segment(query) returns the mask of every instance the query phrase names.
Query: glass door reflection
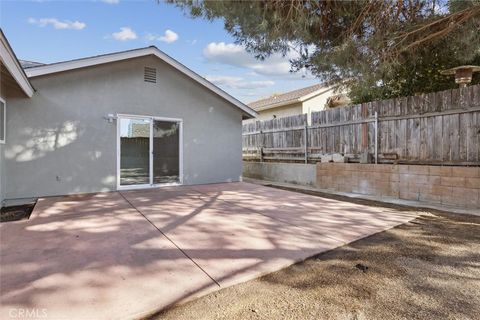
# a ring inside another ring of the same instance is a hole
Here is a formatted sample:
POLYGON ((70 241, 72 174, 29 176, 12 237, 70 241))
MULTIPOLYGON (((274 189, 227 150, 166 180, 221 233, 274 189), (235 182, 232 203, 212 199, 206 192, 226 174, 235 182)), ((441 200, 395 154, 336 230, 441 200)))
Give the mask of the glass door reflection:
POLYGON ((150 133, 151 119, 147 118, 119 118, 120 126, 120 185, 123 186, 146 185, 150 185, 150 133))
POLYGON ((177 122, 158 120, 153 119, 153 129, 152 133, 153 139, 153 184, 175 184, 180 183, 180 123, 177 122))

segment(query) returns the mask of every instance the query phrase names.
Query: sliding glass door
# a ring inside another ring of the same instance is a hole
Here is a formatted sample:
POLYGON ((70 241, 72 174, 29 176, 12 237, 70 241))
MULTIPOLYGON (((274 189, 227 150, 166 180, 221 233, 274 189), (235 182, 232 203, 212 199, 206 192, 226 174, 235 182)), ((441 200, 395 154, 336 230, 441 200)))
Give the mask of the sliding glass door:
POLYGON ((153 120, 153 184, 165 184, 180 183, 180 163, 179 159, 180 141, 180 123, 167 121, 153 120))
POLYGON ((150 185, 150 131, 151 119, 131 118, 119 118, 120 132, 120 186, 139 185, 150 185))
POLYGON ((118 118, 118 157, 117 161, 118 167, 118 186, 120 189, 137 188, 165 185, 174 185, 182 183, 181 168, 181 135, 182 123, 180 119, 170 119, 151 117, 121 115, 118 118))

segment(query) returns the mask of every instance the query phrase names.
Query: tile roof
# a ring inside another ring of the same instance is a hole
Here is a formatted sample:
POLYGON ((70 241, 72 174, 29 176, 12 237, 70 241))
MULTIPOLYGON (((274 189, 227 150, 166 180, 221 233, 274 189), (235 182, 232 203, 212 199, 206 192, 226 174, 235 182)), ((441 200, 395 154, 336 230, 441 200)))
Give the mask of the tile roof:
POLYGON ((263 109, 271 105, 283 104, 287 104, 287 102, 294 102, 302 97, 322 89, 328 89, 325 85, 321 84, 318 84, 295 90, 281 94, 277 94, 270 97, 252 102, 247 105, 255 110, 263 109))

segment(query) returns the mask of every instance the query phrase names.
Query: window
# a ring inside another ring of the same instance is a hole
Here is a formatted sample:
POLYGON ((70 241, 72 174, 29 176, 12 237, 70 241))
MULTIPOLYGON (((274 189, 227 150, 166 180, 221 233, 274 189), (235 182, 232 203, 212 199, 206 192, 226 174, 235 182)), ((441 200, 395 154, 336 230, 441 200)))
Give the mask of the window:
POLYGON ((0 98, 0 143, 5 143, 6 127, 6 105, 4 100, 0 98))

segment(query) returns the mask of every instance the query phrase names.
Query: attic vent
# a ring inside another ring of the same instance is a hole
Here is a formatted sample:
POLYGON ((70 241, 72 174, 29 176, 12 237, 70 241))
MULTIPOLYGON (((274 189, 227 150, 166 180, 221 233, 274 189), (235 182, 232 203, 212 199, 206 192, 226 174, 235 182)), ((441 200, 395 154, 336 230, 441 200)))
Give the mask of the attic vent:
POLYGON ((144 80, 145 82, 156 83, 156 70, 155 68, 145 67, 144 70, 144 80))

